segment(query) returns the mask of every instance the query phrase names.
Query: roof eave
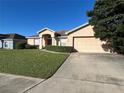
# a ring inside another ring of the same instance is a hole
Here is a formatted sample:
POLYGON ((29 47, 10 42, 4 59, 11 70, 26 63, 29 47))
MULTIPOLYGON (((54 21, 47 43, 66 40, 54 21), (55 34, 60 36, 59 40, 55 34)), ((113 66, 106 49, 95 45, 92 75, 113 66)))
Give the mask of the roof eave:
POLYGON ((26 37, 27 39, 31 38, 35 38, 39 39, 41 37, 26 37))

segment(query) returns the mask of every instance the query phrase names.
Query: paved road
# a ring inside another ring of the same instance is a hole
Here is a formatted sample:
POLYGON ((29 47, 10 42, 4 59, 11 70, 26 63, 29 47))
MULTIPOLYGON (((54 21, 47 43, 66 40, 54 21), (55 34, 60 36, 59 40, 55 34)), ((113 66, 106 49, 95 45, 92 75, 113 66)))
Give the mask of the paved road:
POLYGON ((124 93, 124 57, 120 55, 110 54, 85 54, 73 53, 75 54, 71 54, 71 55, 53 77, 49 79, 35 87, 25 93, 124 93))
POLYGON ((42 81, 42 79, 33 78, 29 77, 20 76, 14 75, 4 74, 0 73, 0 93, 21 93, 26 90, 38 83, 42 81))

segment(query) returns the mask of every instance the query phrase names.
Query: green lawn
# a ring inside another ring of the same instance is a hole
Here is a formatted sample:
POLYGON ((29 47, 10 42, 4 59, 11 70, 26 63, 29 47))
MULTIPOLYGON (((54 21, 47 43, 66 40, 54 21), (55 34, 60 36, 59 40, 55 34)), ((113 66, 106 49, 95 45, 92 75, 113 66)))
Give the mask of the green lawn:
POLYGON ((54 74, 55 72, 61 65, 68 56, 68 54, 57 54, 49 53, 37 50, 0 50, 0 72, 4 73, 8 73, 22 75, 34 77, 43 78, 47 78, 54 74))

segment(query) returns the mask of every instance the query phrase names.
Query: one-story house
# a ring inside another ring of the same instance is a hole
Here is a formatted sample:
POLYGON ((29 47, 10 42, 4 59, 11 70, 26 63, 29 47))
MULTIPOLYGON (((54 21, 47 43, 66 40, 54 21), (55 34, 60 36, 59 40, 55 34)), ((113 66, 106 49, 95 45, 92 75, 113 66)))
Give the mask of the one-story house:
POLYGON ((41 49, 47 45, 63 46, 72 46, 74 49, 75 50, 79 52, 94 52, 99 53, 97 52, 101 53, 108 52, 103 46, 105 42, 103 42, 100 40, 95 38, 94 35, 93 26, 92 26, 87 23, 85 24, 84 24, 73 29, 68 31, 55 31, 48 28, 41 29, 38 33, 37 38, 35 37, 33 37, 33 39, 31 42, 32 37, 27 37, 27 41, 29 45, 32 42, 34 42, 31 44, 34 44, 35 40, 35 39, 39 39, 38 40, 39 49, 41 49))
POLYGON ((15 34, 0 34, 0 48, 3 49, 15 49, 15 47, 16 43, 21 42, 26 42, 25 36, 24 36, 17 34, 13 33, 15 34))

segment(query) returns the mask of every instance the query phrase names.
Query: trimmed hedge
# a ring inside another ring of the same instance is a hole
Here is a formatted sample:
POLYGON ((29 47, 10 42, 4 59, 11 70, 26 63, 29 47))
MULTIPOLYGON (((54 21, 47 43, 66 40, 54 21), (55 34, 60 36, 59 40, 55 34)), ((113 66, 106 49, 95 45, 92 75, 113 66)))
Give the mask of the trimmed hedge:
POLYGON ((26 43, 22 42, 16 42, 15 47, 17 49, 25 49, 25 47, 26 43))
POLYGON ((47 45, 49 46, 45 46, 44 49, 57 52, 62 52, 71 53, 73 48, 74 47, 66 46, 53 46, 47 45))
POLYGON ((27 45, 29 44, 25 45, 25 49, 38 49, 38 46, 34 45, 27 45))
POLYGON ((15 47, 17 49, 38 49, 38 46, 34 45, 29 45, 23 42, 16 42, 15 47))

